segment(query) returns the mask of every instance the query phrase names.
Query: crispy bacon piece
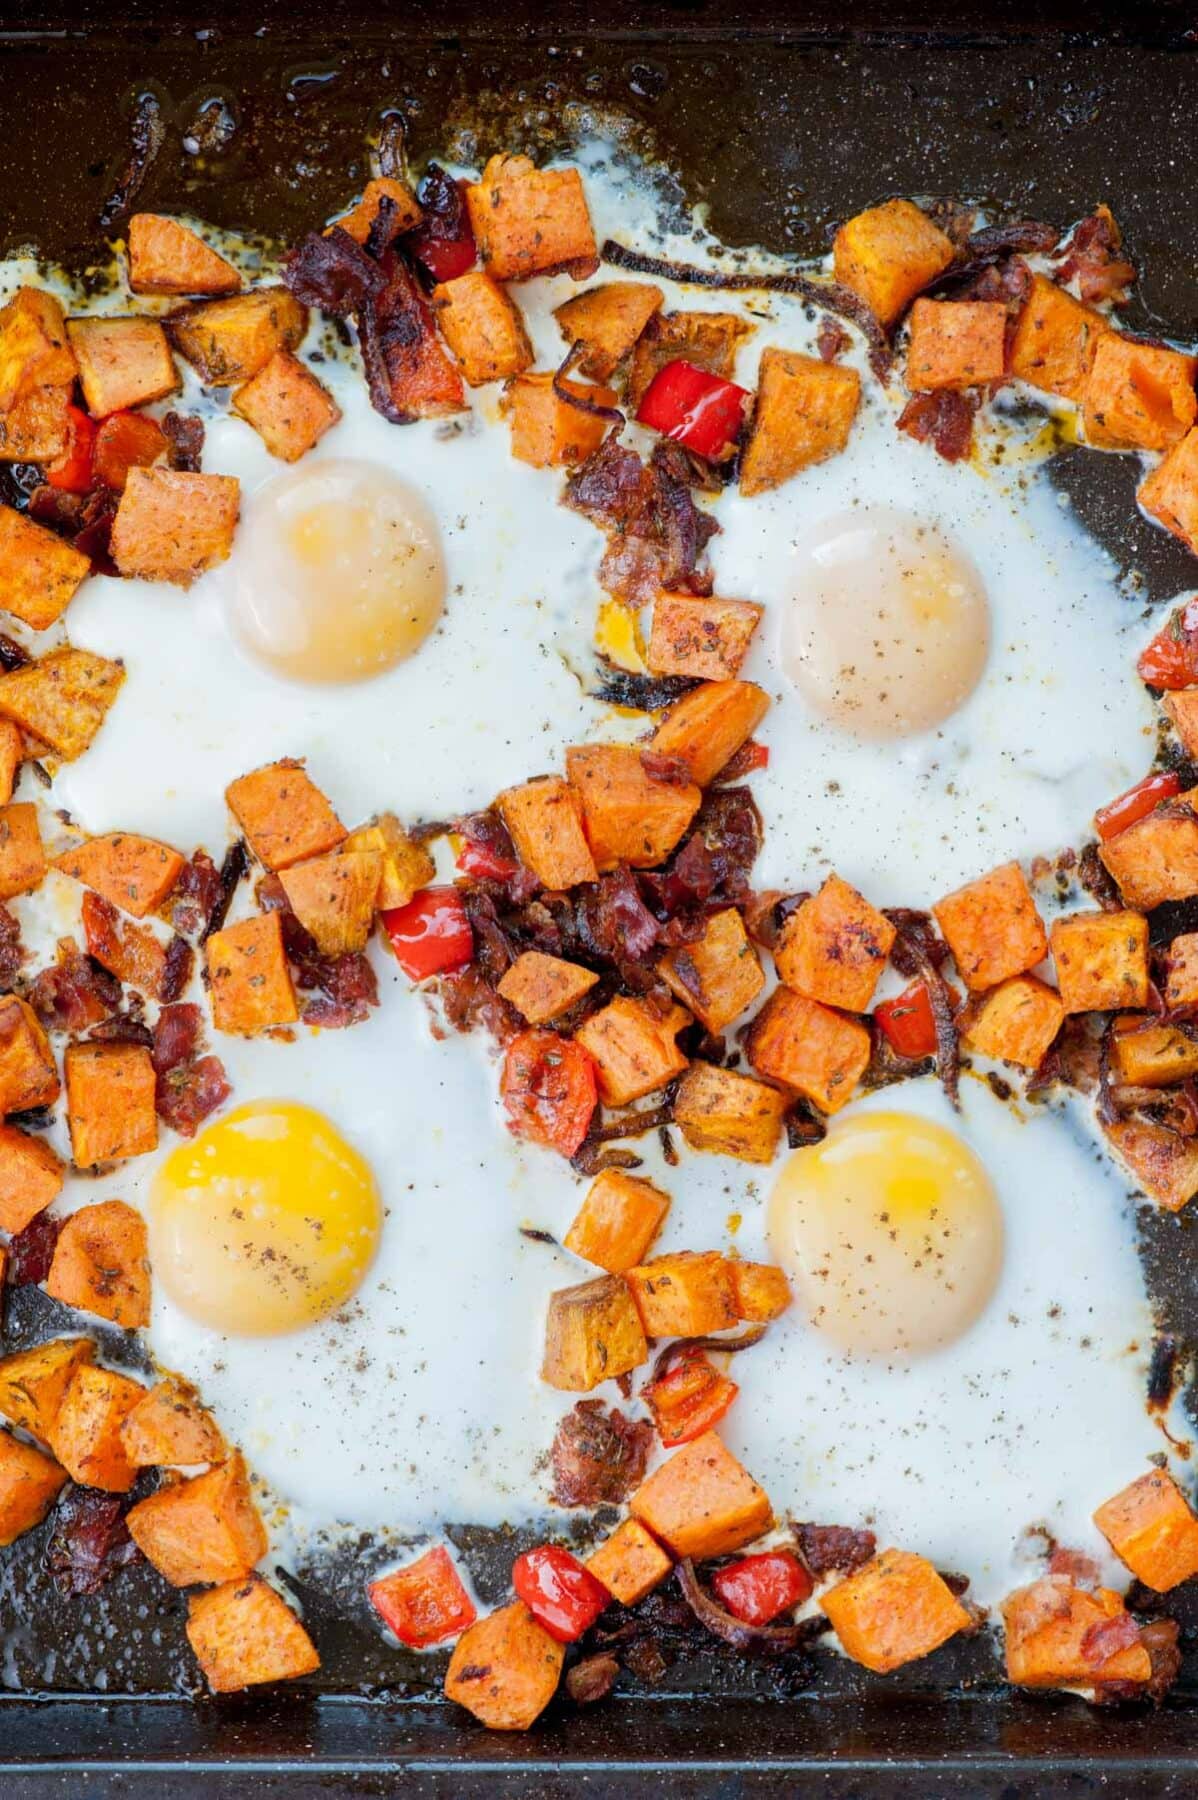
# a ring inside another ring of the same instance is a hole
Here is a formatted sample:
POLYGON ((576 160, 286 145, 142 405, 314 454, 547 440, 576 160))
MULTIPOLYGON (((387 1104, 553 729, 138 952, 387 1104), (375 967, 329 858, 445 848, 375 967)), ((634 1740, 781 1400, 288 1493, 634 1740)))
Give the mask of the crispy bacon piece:
POLYGON ((334 226, 327 234, 309 233, 293 251, 283 265, 282 280, 298 301, 338 318, 345 318, 359 313, 366 304, 381 294, 386 283, 384 272, 363 247, 340 226, 334 226))
POLYGON ((0 905, 0 992, 10 991, 24 963, 26 955, 20 936, 20 925, 14 914, 5 905, 0 905))
POLYGON ((1123 240, 1118 226, 1108 207, 1099 206, 1094 213, 1081 221, 1068 239, 1064 256, 1056 270, 1056 279, 1063 283, 1076 280, 1079 296, 1085 303, 1093 305, 1109 300, 1118 304, 1126 299, 1128 289, 1136 278, 1135 266, 1121 254, 1123 240))
POLYGON ((566 1687, 571 1699, 581 1705, 591 1704, 605 1698, 612 1688, 620 1672, 620 1666, 615 1656, 602 1651, 578 1661, 568 1670, 566 1676, 566 1687))
POLYGON ((176 1000, 190 978, 195 954, 184 938, 175 935, 164 948, 148 927, 123 922, 116 908, 100 894, 89 890, 83 898, 82 915, 88 954, 119 979, 164 1004, 176 1000))
POLYGON ((72 938, 59 940, 56 964, 38 973, 30 986, 27 998, 45 1029, 77 1035, 100 1023, 120 1007, 122 985, 114 976, 81 952, 72 938))
POLYGON ((348 952, 333 956, 323 956, 290 907, 278 877, 268 874, 258 883, 257 894, 263 910, 279 912, 284 946, 297 986, 307 994, 316 991, 317 997, 307 1000, 300 1010, 303 1023, 328 1029, 346 1028, 369 1017, 369 1008, 378 1004, 377 978, 365 953, 348 952))
POLYGON ((223 1065, 217 1056, 201 1054, 205 1041, 202 1010, 195 1004, 181 1003, 163 1006, 153 1031, 152 1058, 156 1079, 155 1107, 159 1117, 181 1135, 191 1138, 200 1124, 227 1099, 232 1091, 223 1065))
POLYGON ((174 930, 190 938, 196 938, 206 925, 222 892, 221 874, 205 850, 199 848, 190 860, 185 863, 167 902, 167 918, 174 930))
POLYGON ((9 1256, 6 1281, 13 1287, 41 1283, 48 1276, 57 1242, 64 1220, 45 1211, 37 1215, 18 1233, 13 1236, 8 1245, 9 1256))
POLYGON ((817 349, 820 359, 826 363, 836 362, 851 345, 851 336, 838 321, 830 315, 826 315, 822 318, 817 338, 817 349))
POLYGON ((461 1033, 480 1028, 487 1030, 501 1046, 524 1027, 524 1022, 511 1006, 500 996, 478 967, 472 965, 459 973, 442 978, 438 985, 438 991, 445 1017, 453 1028, 461 1033))
POLYGON ((808 1523, 796 1523, 793 1529, 802 1559, 812 1575, 818 1577, 832 1573, 848 1574, 867 1563, 876 1551, 875 1533, 837 1526, 824 1526, 808 1523))
POLYGON ((44 1564, 63 1594, 74 1597, 94 1595, 122 1569, 141 1558, 124 1522, 129 1501, 120 1495, 70 1484, 64 1490, 55 1509, 44 1564))
POLYGON ((554 1438, 551 1454, 554 1481, 553 1498, 557 1504, 568 1507, 621 1503, 638 1486, 644 1475, 648 1453, 653 1441, 653 1428, 647 1421, 632 1421, 616 1408, 609 1412, 600 1400, 583 1400, 562 1419, 554 1438))
POLYGON ((1114 1655, 1138 1642, 1141 1631, 1134 1617, 1128 1611, 1092 1624, 1083 1635, 1079 1648, 1082 1659, 1096 1670, 1114 1655))
POLYGON ((160 421, 161 428, 168 441, 168 459, 171 469, 181 472, 200 473, 205 433, 204 423, 198 416, 169 411, 160 421))
MULTIPOLYGON (((408 391, 429 360, 424 347, 436 345, 435 331, 427 304, 407 263, 389 247, 379 253, 379 264, 384 280, 383 288, 364 302, 358 314, 360 346, 372 404, 380 414, 393 423, 406 424, 421 415, 398 404, 394 393, 408 391)), ((384 228, 384 217, 396 209, 386 198, 380 204, 367 247, 373 255, 375 234, 384 228)), ((439 404, 434 395, 429 410, 436 412, 439 404)), ((455 411, 453 404, 438 409, 455 411)))
POLYGON ((940 389, 914 395, 899 416, 898 429, 921 442, 931 442, 934 449, 945 461, 956 462, 968 456, 972 443, 973 419, 976 403, 974 396, 949 389, 940 389))
POLYGON ((600 567, 600 583, 612 596, 637 609, 651 602, 662 588, 705 595, 712 590, 710 566, 702 566, 707 544, 720 527, 713 518, 696 507, 691 491, 689 463, 679 447, 664 440, 656 445, 648 465, 611 434, 567 484, 562 502, 607 532, 609 543, 600 567))

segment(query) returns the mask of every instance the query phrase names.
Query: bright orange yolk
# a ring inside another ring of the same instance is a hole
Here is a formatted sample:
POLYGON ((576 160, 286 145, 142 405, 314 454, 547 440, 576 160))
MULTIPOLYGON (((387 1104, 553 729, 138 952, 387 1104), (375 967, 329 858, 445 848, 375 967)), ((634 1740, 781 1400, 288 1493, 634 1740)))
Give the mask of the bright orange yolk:
POLYGON ((155 1174, 149 1210, 151 1259, 156 1277, 177 1304, 193 1318, 222 1332, 253 1336, 274 1335, 302 1328, 338 1309, 359 1286, 376 1250, 383 1216, 372 1169, 320 1112, 290 1101, 260 1101, 237 1108, 173 1151, 155 1174))

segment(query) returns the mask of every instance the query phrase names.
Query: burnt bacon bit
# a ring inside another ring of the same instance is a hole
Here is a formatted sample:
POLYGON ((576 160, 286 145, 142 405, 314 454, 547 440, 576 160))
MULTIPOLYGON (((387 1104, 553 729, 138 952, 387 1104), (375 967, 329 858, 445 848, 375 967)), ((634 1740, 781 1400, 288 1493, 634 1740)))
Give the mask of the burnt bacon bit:
POLYGON ((161 428, 168 442, 168 466, 176 472, 200 473, 205 435, 205 425, 198 416, 179 413, 173 410, 166 413, 160 421, 161 428))
MULTIPOLYGON (((699 685, 698 679, 684 676, 658 676, 624 669, 604 656, 596 658, 600 680, 593 696, 604 703, 646 713, 655 713, 669 706, 699 685)), ((641 758, 647 772, 652 773, 650 759, 654 753, 644 752, 641 758)))
POLYGON ((610 595, 638 608, 651 602, 661 588, 707 595, 712 590, 711 568, 701 566, 708 541, 720 528, 715 520, 696 506, 691 491, 689 461, 676 445, 661 441, 655 447, 648 465, 611 435, 566 484, 562 504, 582 514, 607 533, 609 542, 600 566, 599 582, 610 595))
POLYGON ((281 271, 283 282, 299 302, 337 318, 346 318, 360 313, 367 303, 380 295, 387 282, 382 270, 365 248, 339 226, 334 226, 327 234, 309 233, 285 261, 281 271))
POLYGON ((828 1131, 826 1121, 818 1115, 802 1100, 795 1102, 786 1113, 783 1121, 789 1149, 794 1149, 809 1147, 822 1141, 828 1131))
POLYGON ((943 388, 914 395, 904 408, 897 422, 899 430, 921 442, 929 442, 945 461, 956 462, 968 457, 972 444, 973 421, 977 403, 976 396, 943 388))
POLYGON ((817 1579, 833 1573, 846 1575, 863 1566, 875 1555, 876 1540, 874 1532, 838 1526, 827 1526, 797 1521, 792 1527, 800 1556, 811 1575, 817 1579))
POLYGON ((13 1235, 8 1244, 7 1284, 14 1287, 37 1284, 43 1282, 49 1274, 59 1234, 66 1220, 44 1211, 37 1215, 19 1232, 13 1235))
POLYGON ((141 1558, 141 1552, 131 1538, 124 1519, 131 1501, 127 1497, 71 1484, 64 1489, 53 1514, 50 1535, 45 1554, 45 1566, 61 1592, 71 1598, 97 1594, 116 1574, 141 1558))
POLYGON ((228 1098, 232 1091, 223 1065, 217 1056, 203 1053, 205 1042, 203 1014, 198 1006, 189 1002, 163 1006, 154 1028, 151 1052, 156 1081, 155 1105, 158 1116, 181 1136, 192 1137, 200 1124, 228 1098))
POLYGON ((646 1421, 632 1421, 616 1408, 608 1410, 600 1400, 579 1401, 558 1425, 551 1452, 554 1502, 565 1507, 621 1503, 642 1481, 653 1440, 653 1427, 646 1421))
POLYGON ((614 1655, 604 1650, 577 1661, 567 1672, 565 1680, 567 1692, 575 1704, 588 1705, 604 1699, 611 1691, 620 1672, 620 1664, 614 1655))

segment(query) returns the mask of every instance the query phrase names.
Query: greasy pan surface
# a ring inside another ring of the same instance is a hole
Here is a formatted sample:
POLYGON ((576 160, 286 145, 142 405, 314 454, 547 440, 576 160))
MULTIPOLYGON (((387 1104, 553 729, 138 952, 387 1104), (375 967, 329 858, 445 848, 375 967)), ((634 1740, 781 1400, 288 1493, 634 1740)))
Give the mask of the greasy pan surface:
MULTIPOLYGON (((1151 38, 1083 14, 1084 37, 1067 29, 1082 9, 1043 10, 1035 33, 1008 34, 998 12, 854 16, 855 36, 833 36, 817 11, 759 5, 556 9, 550 21, 535 5, 411 7, 379 17, 366 6, 264 3, 206 11, 207 30, 179 29, 164 5, 39 7, 12 0, 0 10, 0 257, 27 240, 79 268, 101 248, 97 217, 126 164, 132 100, 149 88, 161 102, 169 137, 139 201, 287 240, 333 209, 364 177, 367 132, 387 105, 404 111, 415 161, 441 151, 471 162, 500 146, 551 150, 589 121, 618 122, 636 147, 660 156, 728 242, 818 251, 839 218, 891 192, 989 197, 1000 208, 1064 223, 1106 200, 1143 271, 1133 324, 1198 337, 1198 257, 1194 251, 1192 117, 1198 70, 1191 47, 1156 7, 1151 38), (210 102, 224 102, 237 124, 227 148, 197 157, 182 142, 210 102)), ((180 1653, 182 1599, 142 1565, 95 1600, 61 1600, 40 1574, 43 1533, 32 1533, 0 1572, 0 1748, 2 1800, 89 1794, 366 1794, 403 1792, 629 1795, 659 1791, 664 1766, 676 1794, 1043 1794, 1189 1794, 1198 1780, 1198 1658, 1192 1656, 1165 1713, 1101 1715, 1070 1701, 1034 1702, 995 1691, 985 1648, 967 1644, 936 1659, 936 1682, 957 1684, 943 1702, 920 1664, 881 1688, 839 1661, 814 1684, 784 1694, 768 1673, 683 1647, 661 1684, 589 1714, 554 1710, 530 1738, 491 1738, 431 1701, 428 1664, 384 1649, 359 1599, 369 1545, 332 1579, 295 1580, 326 1660, 317 1687, 219 1704, 180 1697, 193 1676, 180 1653), (89 1693, 117 1642, 128 1649, 106 1695, 89 1693), (54 1691, 52 1700, 20 1699, 16 1689, 54 1691)), ((1051 472, 1122 568, 1144 578, 1136 606, 1192 583, 1193 561, 1134 512, 1132 461, 1062 453, 1051 472)), ((1162 1329, 1198 1336, 1198 1274, 1192 1218, 1150 1218, 1142 1248, 1162 1329)), ((467 1531, 455 1535, 487 1600, 503 1592, 514 1544, 467 1531)), ((47 1334, 43 1296, 25 1289, 8 1311, 7 1348, 47 1334)), ((1198 1602, 1184 1597, 1175 1611, 1198 1638, 1198 1602)))

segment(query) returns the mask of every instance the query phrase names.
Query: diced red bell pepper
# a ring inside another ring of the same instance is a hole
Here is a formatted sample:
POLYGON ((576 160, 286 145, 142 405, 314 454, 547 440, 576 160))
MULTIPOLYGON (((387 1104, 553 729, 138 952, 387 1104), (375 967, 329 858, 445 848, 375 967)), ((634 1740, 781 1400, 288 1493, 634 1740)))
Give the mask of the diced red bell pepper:
MULTIPOLYGON (((937 1047, 936 1027, 926 983, 916 978, 898 996, 877 1005, 874 1010, 875 1021, 896 1053, 908 1059, 921 1059, 935 1054, 937 1047)), ((955 1009, 961 997, 950 985, 949 992, 955 1009)))
POLYGON ((68 438, 66 448, 60 456, 46 466, 45 475, 49 485, 62 491, 82 495, 87 493, 93 485, 93 452, 97 429, 93 419, 82 409, 72 404, 68 406, 68 438))
POLYGON ((561 1547, 545 1545, 521 1554, 513 1566, 512 1577, 515 1593, 546 1631, 560 1643, 574 1642, 589 1628, 609 1604, 610 1596, 603 1584, 572 1555, 561 1547))
POLYGON ((93 456, 93 470, 96 481, 116 492, 123 492, 130 468, 151 466, 168 453, 168 440, 156 421, 142 414, 123 410, 107 416, 97 428, 93 456))
POLYGON ((473 934, 461 896, 453 886, 424 888, 404 906, 383 910, 381 916, 391 947, 402 969, 412 980, 421 981, 433 975, 458 971, 469 963, 473 954, 473 934))
POLYGON ((716 1425, 728 1411, 739 1390, 736 1383, 718 1371, 702 1352, 696 1350, 680 1354, 664 1374, 641 1389, 641 1397, 652 1412, 663 1447, 672 1447, 688 1443, 716 1425))
POLYGON ((751 1555, 719 1568, 711 1578, 712 1588, 726 1610, 744 1622, 753 1625, 764 1625, 808 1599, 813 1590, 812 1578, 793 1553, 781 1550, 751 1555))
POLYGON ((1181 779, 1175 771, 1161 771, 1151 775, 1095 813, 1094 822, 1098 836, 1104 843, 1151 813, 1160 802, 1175 797, 1181 790, 1181 779))
POLYGON ((646 389, 636 414, 637 422, 653 429, 710 461, 723 461, 732 454, 741 433, 751 395, 747 390, 680 358, 662 367, 646 389))
POLYGON ((1198 597, 1176 610, 1166 625, 1150 642, 1138 659, 1137 670, 1143 682, 1159 689, 1172 690, 1198 684, 1198 597))
POLYGON ((420 1650, 458 1635, 476 1620, 477 1612, 444 1546, 435 1546, 411 1564, 367 1585, 369 1600, 385 1624, 403 1644, 420 1650))
POLYGON ((568 1158, 575 1154, 585 1139, 599 1097, 594 1062, 586 1050, 577 1042, 544 1029, 529 1029, 517 1034, 508 1044, 500 1086, 511 1130, 517 1135, 556 1150, 568 1158))
POLYGON ((429 168, 418 190, 418 197, 424 216, 421 223, 403 237, 404 246, 436 282, 444 282, 454 279, 472 269, 478 255, 465 199, 465 183, 455 180, 434 163, 429 168))
POLYGON ((456 858, 456 866, 459 871, 476 879, 499 881, 509 880, 516 873, 518 865, 515 860, 504 856, 492 846, 478 840, 465 838, 456 858))

